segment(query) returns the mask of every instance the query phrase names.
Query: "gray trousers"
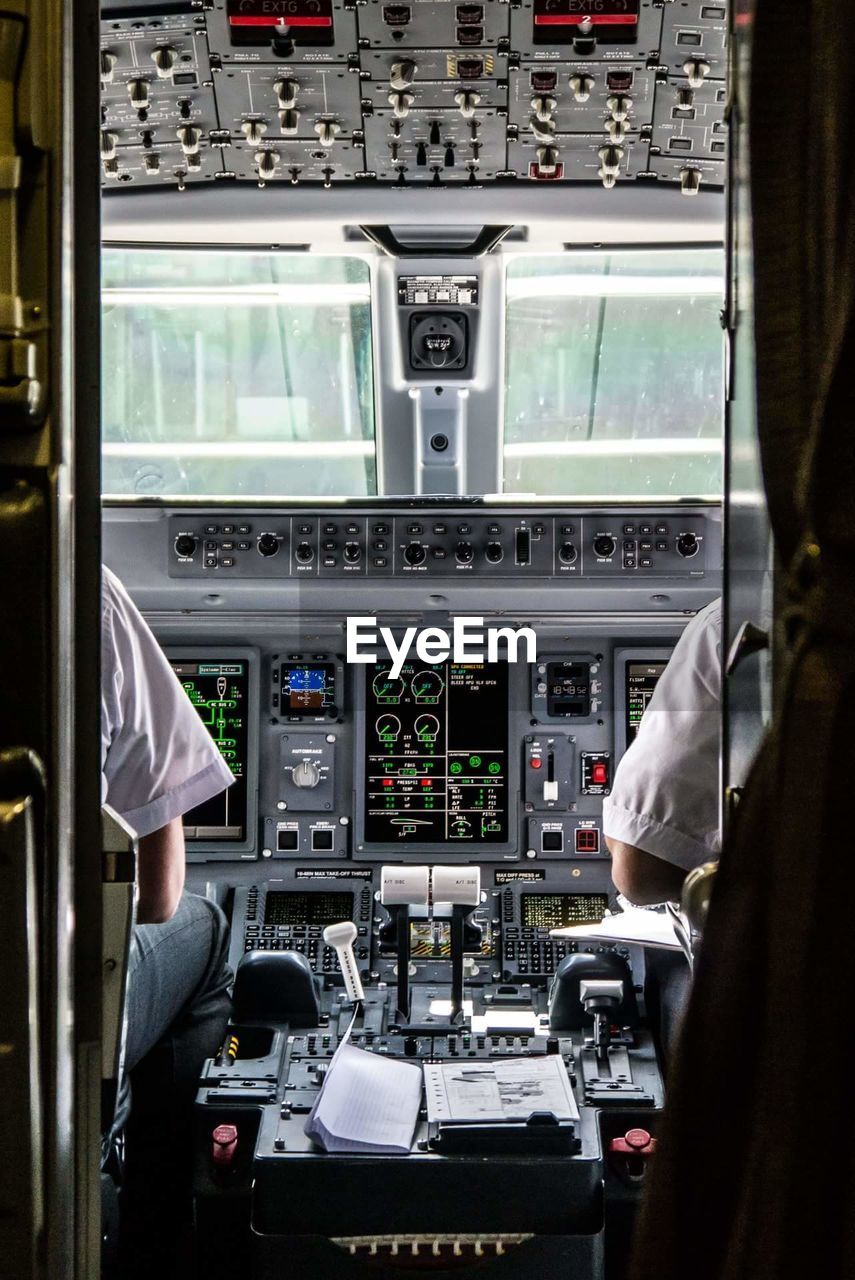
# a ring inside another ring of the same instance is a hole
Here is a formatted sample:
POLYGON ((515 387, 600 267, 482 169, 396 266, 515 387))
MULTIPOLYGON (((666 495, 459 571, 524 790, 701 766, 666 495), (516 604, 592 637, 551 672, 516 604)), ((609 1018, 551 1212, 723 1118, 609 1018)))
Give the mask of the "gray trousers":
POLYGON ((193 1138, 193 1104, 201 1066, 206 1058, 217 1053, 232 1007, 227 989, 233 979, 227 963, 228 927, 221 909, 207 899, 185 892, 173 918, 164 924, 136 926, 131 946, 127 1002, 126 1073, 113 1130, 126 1132, 126 1153, 122 1221, 126 1258, 122 1276, 149 1272, 152 1264, 174 1263, 176 1235, 187 1221, 191 1205, 193 1138))

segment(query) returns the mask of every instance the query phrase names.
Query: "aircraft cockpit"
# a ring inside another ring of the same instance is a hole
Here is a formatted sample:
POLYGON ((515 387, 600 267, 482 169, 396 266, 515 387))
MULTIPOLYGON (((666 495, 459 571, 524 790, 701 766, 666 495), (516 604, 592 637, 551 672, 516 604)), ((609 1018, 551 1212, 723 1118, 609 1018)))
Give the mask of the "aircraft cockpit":
MULTIPOLYGON (((230 1017, 192 1085, 193 1230, 185 1275, 387 1280, 416 1275, 622 1280, 665 1097, 669 991, 689 986, 692 955, 684 918, 665 904, 634 905, 615 887, 603 811, 681 635, 725 590, 727 544, 740 520, 756 521, 754 455, 725 446, 733 266, 730 136, 732 20, 727 0, 489 0, 476 4, 432 0, 104 0, 99 31, 101 559, 129 593, 235 782, 182 814, 187 890, 217 906, 229 922, 230 1017)), ((122 1095, 123 969, 132 924, 134 831, 113 822, 110 836, 121 927, 107 932, 115 976, 103 1008, 118 1045, 105 1068, 108 1098, 122 1095)), ((105 1217, 104 1275, 119 1280, 115 1233, 105 1217)), ((696 785, 719 799, 728 752, 696 785)), ((122 1188, 121 1134, 102 1175, 122 1188)))

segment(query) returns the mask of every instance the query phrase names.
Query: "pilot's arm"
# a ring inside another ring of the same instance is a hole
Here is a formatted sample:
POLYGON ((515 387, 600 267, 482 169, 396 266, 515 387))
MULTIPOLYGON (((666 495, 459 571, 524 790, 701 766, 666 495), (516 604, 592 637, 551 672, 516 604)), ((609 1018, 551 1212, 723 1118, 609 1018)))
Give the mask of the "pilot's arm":
POLYGON ((700 612, 685 629, 646 709, 636 738, 618 765, 611 794, 604 802, 603 832, 612 857, 612 879, 620 893, 634 903, 649 904, 679 898, 684 877, 692 868, 717 857, 720 848, 719 777, 721 701, 721 601, 716 601, 700 612))
POLYGON ((173 916, 184 888, 185 850, 181 817, 184 813, 227 788, 234 779, 151 632, 119 580, 105 567, 102 580, 102 797, 129 823, 139 837, 137 923, 162 923, 173 916))

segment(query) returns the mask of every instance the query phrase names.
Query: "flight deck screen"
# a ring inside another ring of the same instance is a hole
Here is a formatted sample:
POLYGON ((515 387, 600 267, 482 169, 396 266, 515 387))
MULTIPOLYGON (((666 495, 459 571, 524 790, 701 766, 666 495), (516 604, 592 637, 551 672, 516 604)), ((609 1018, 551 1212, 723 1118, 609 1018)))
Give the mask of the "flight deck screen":
POLYGON ((642 717, 652 697, 661 676, 667 664, 665 661, 629 661, 626 665, 626 741, 627 747, 635 740, 642 717))
POLYGON ((186 813, 183 818, 185 838, 189 841, 245 841, 247 834, 248 682, 248 661, 237 659, 216 661, 188 658, 172 658, 169 663, 236 779, 232 786, 186 813))
POLYGON ((295 891, 273 891, 266 894, 264 921, 264 926, 305 926, 324 927, 331 924, 352 919, 354 895, 350 892, 331 891, 314 893, 295 891))
POLYGON ((318 717, 334 714, 336 709, 335 666, 330 663, 285 662, 281 668, 280 708, 283 715, 298 717, 318 717))
POLYGON ((522 893, 521 898, 521 927, 526 928, 542 928, 551 929, 598 923, 603 919, 608 906, 608 895, 595 893, 583 894, 555 893, 522 893))
POLYGON ((366 844, 430 846, 503 844, 509 840, 508 730, 508 676, 506 663, 459 664, 450 662, 428 665, 417 661, 406 663, 398 677, 391 677, 389 661, 366 667, 365 760, 365 812, 364 835, 366 844))

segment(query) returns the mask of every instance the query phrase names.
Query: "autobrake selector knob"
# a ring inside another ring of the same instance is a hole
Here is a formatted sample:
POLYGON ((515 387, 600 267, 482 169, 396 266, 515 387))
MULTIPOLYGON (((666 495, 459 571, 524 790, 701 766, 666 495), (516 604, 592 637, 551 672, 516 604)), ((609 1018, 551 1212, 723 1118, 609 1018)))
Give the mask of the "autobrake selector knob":
POLYGON ((699 541, 697 537, 693 532, 680 534, 677 539, 676 546, 678 553, 685 558, 690 558, 696 555, 699 550, 699 541))
POLYGON ((198 540, 195 536, 188 534, 181 534, 176 537, 174 546, 176 554, 181 557, 190 557, 194 555, 198 545, 198 540))
POLYGON ((593 543, 593 549, 598 558, 609 558, 614 554, 617 544, 616 538, 611 535, 600 534, 595 537, 593 543))
POLYGON ((294 786, 305 789, 315 788, 320 783, 320 771, 318 765, 313 761, 305 759, 294 766, 291 771, 291 779, 294 786))
POLYGON ((278 538, 273 533, 262 533, 259 537, 257 543, 258 553, 265 557, 271 557, 278 553, 280 546, 278 538))

